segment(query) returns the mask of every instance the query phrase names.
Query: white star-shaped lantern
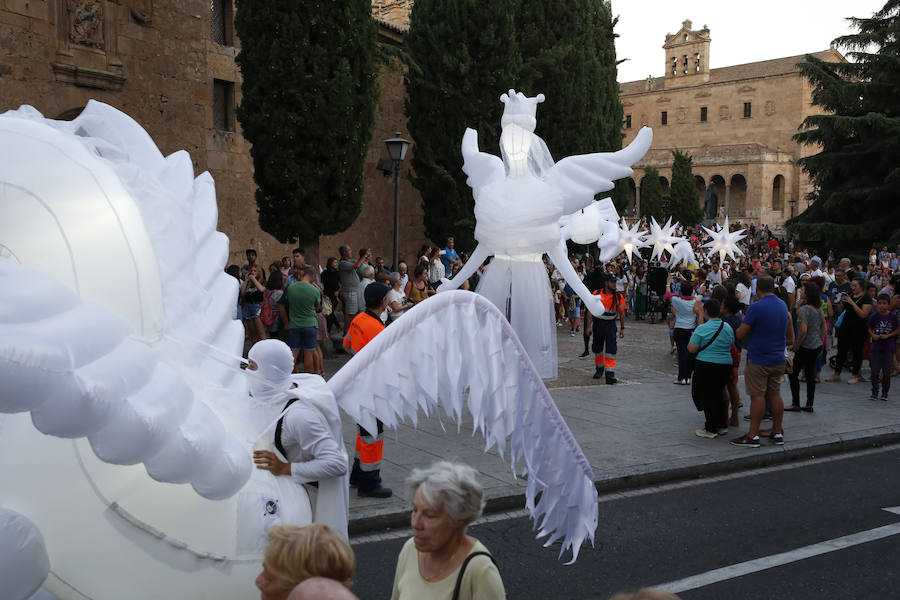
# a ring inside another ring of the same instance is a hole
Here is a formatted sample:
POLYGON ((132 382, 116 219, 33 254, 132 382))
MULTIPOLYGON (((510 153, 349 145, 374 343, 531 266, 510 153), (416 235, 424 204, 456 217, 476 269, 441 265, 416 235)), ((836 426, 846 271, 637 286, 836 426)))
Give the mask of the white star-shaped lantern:
POLYGON ((660 226, 656 220, 651 216, 649 244, 653 246, 653 250, 651 256, 651 260, 655 260, 658 256, 661 261, 664 259, 664 251, 672 255, 674 249, 674 245, 680 238, 674 235, 678 223, 671 224, 671 216, 664 226, 660 226))
POLYGON ((673 251, 671 253, 671 259, 669 263, 669 269, 673 268, 680 263, 684 263, 686 267, 692 263, 696 263, 696 257, 690 242, 683 238, 679 238, 679 240, 675 243, 673 251))
POLYGON ((706 256, 711 259, 714 254, 719 253, 720 264, 724 264, 726 253, 732 261, 737 261, 736 256, 742 256, 743 252, 737 247, 737 242, 746 237, 743 229, 735 232, 729 232, 728 218, 726 216, 724 225, 717 230, 713 230, 703 227, 712 240, 703 245, 704 248, 710 248, 706 256))
POLYGON ((624 217, 622 217, 619 232, 618 248, 619 252, 624 252, 630 261, 632 256, 640 258, 638 249, 649 245, 645 239, 646 231, 640 228, 640 222, 636 222, 630 229, 624 217))

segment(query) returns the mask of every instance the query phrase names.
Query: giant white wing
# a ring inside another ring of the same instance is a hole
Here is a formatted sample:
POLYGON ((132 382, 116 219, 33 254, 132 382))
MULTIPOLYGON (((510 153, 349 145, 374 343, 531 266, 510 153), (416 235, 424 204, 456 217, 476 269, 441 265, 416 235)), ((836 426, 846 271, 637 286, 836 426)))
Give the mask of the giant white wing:
POLYGON ((503 456, 508 448, 513 472, 522 463, 527 474, 526 503, 539 530, 538 537, 548 536, 547 545, 561 538, 564 552, 571 549, 573 563, 584 540, 592 541, 598 520, 598 505, 591 467, 562 417, 510 324, 494 305, 480 295, 464 291, 450 291, 423 301, 377 336, 327 382, 342 409, 366 429, 374 432, 376 418, 393 427, 406 418, 416 423, 419 409, 431 415, 440 407, 459 423, 464 408, 473 416, 474 430, 480 430, 486 438, 486 449, 496 446, 503 456))
POLYGON ((652 143, 652 130, 645 126, 627 147, 613 153, 594 153, 567 157, 557 162, 547 173, 544 180, 564 197, 565 214, 570 214, 588 205, 593 199, 595 195, 613 189, 615 180, 629 176, 632 172, 631 166, 643 158, 652 143))

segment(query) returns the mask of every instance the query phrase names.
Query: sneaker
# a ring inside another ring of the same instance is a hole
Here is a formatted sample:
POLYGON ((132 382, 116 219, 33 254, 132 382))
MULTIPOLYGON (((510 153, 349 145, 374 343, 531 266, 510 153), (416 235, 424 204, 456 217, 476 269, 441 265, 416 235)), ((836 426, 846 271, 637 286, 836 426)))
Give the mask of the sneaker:
POLYGON ((872 400, 879 400, 877 393, 872 393, 869 399, 872 400))
POLYGON ((570 337, 574 337, 575 335, 575 331, 570 331, 570 337))
POLYGON ((882 396, 880 398, 881 401, 885 401, 885 403, 888 399, 886 395, 882 396))
POLYGON ((750 448, 756 448, 760 447, 759 435, 752 438, 746 435, 739 437, 734 439, 730 442, 732 445, 750 448))
POLYGON ((719 428, 721 429, 717 429, 716 432, 719 436, 723 436, 728 434, 728 429, 726 428, 719 428))
POLYGON ((679 385, 683 385, 684 384, 684 380, 680 379, 678 379, 674 381, 673 384, 679 385))
POLYGON ((691 379, 690 377, 686 379, 684 385, 691 385, 691 379))
POLYGON ((695 430, 695 436, 703 438, 714 439, 718 437, 717 433, 709 431, 704 428, 695 430))
POLYGON ((780 434, 774 434, 770 436, 771 439, 774 445, 780 445, 778 446, 784 445, 784 438, 783 434, 778 433, 780 434))

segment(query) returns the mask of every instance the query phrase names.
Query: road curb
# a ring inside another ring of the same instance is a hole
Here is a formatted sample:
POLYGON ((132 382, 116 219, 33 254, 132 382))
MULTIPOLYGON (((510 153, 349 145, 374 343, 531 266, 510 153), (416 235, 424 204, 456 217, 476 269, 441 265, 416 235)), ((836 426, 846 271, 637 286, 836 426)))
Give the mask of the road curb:
MULTIPOLYGON (((876 430, 843 433, 806 443, 788 443, 784 446, 765 446, 759 449, 734 449, 741 453, 727 459, 711 458, 699 462, 675 461, 669 465, 619 474, 613 473, 595 479, 595 487, 601 495, 637 489, 667 483, 692 480, 740 472, 797 461, 871 448, 900 444, 900 426, 887 426, 876 430)), ((354 536, 409 527, 410 510, 378 509, 350 514, 349 533, 354 536)), ((484 514, 521 510, 525 504, 525 495, 522 488, 512 488, 487 495, 484 514)))

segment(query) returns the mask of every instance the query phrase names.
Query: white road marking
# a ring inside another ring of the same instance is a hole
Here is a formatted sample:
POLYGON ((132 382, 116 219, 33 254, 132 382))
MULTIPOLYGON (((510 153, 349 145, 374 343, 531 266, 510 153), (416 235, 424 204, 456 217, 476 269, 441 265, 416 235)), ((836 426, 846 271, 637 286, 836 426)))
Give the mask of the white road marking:
MULTIPOLYGON (((793 550, 732 565, 672 582, 661 584, 654 587, 673 593, 678 593, 699 588, 724 581, 820 555, 900 534, 900 523, 888 525, 810 545, 793 550)), ((900 506, 884 508, 884 510, 900 515, 900 506)))

